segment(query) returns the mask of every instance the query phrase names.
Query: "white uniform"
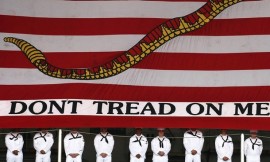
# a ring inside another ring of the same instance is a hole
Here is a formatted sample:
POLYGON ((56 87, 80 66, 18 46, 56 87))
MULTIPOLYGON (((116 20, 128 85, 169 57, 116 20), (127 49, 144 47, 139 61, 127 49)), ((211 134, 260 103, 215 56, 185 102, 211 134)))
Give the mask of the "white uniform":
POLYGON ((183 143, 186 151, 185 152, 185 162, 201 162, 201 152, 203 147, 204 141, 203 135, 201 131, 197 130, 195 131, 189 130, 185 132, 184 135, 183 143), (196 150, 197 152, 197 154, 193 155, 191 153, 192 150, 196 150))
POLYGON ((84 148, 84 140, 83 136, 79 133, 74 134, 70 133, 66 135, 64 139, 64 147, 66 155, 66 162, 82 162, 82 155, 84 148), (80 154, 75 158, 73 158, 68 154, 71 154, 72 153, 76 153, 80 154))
POLYGON ((33 144, 36 151, 36 162, 51 162, 51 148, 54 142, 53 135, 49 132, 44 133, 40 132, 38 133, 36 133, 33 139, 33 144), (45 151, 45 154, 41 154, 40 151, 43 150, 45 151))
POLYGON ((223 159, 224 156, 225 158, 225 156, 229 158, 230 159, 226 161, 226 162, 230 162, 232 161, 231 157, 232 159, 233 149, 234 149, 233 146, 232 138, 230 136, 226 135, 224 136, 221 135, 217 136, 217 137, 215 141, 215 146, 218 158, 217 156, 217 158, 218 160, 216 161, 221 162, 225 162, 223 159))
POLYGON ((23 154, 22 150, 24 142, 22 135, 21 135, 17 133, 12 133, 12 132, 8 134, 7 134, 5 138, 5 143, 7 148, 7 152, 6 159, 7 157, 7 162, 22 162, 23 160, 23 154), (14 155, 12 152, 15 150, 19 150, 18 155, 14 155))
POLYGON ((141 135, 142 136, 137 136, 135 133, 135 135, 131 137, 129 142, 130 158, 130 162, 144 162, 146 157, 145 155, 148 147, 148 142, 145 136, 141 135), (141 156, 139 159, 135 156, 138 154, 142 155, 141 156))
POLYGON ((95 135, 94 144, 96 152, 96 162, 111 162, 111 154, 113 150, 114 144, 114 139, 112 135, 108 133, 104 134, 100 134, 102 133, 95 135), (106 153, 107 155, 107 157, 103 158, 100 154, 102 153, 106 153))
POLYGON ((251 139, 253 138, 249 138, 245 140, 244 147, 244 151, 246 158, 247 162, 260 162, 260 156, 262 152, 263 148, 263 144, 261 140, 259 138, 251 139))
POLYGON ((171 149, 171 144, 169 139, 164 136, 165 137, 161 138, 157 136, 157 137, 154 138, 151 142, 151 148, 153 152, 153 162, 168 162, 168 154, 171 149), (165 154, 164 156, 160 156, 158 153, 159 151, 163 151, 165 154))

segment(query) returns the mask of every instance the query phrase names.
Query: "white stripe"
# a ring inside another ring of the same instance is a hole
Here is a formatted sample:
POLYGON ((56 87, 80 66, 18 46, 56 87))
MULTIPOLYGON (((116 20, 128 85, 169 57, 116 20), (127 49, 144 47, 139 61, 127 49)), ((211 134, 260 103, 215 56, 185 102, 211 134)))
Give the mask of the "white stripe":
POLYGON ((172 17, 172 15, 184 15, 194 11, 205 3, 185 3, 157 2, 153 2, 143 1, 139 2, 111 1, 85 1, 77 2, 73 1, 59 2, 54 2, 40 1, 30 0, 26 1, 18 0, 1 0, 0 5, 0 14, 9 15, 15 15, 39 17, 47 17, 70 18, 97 18, 120 17, 172 17))
MULTIPOLYGON (((141 39, 142 39, 144 35, 114 35, 92 36, 56 36, 34 35, 18 34, 0 33, 0 40, 4 40, 4 37, 9 37, 9 36, 18 38, 26 40, 40 50, 44 52, 84 52, 89 51, 93 52, 112 51, 123 51, 127 50, 134 45, 141 39)), ((18 49, 17 47, 6 42, 0 41, 0 50, 6 50, 17 51, 18 49)))
MULTIPOLYGON (((76 99, 63 100, 59 99, 42 100, 37 100, 4 100, 0 101, 0 107, 4 107, 0 111, 0 116, 35 116, 38 114, 31 114, 34 113, 40 113, 39 116, 43 116, 66 115, 81 115, 88 116, 86 115, 103 116, 130 116, 143 117, 147 116, 172 117, 215 117, 261 117, 269 117, 268 112, 269 102, 260 102, 262 106, 266 106, 263 108, 260 107, 256 108, 256 103, 252 103, 244 112, 241 112, 236 104, 232 102, 210 103, 206 103, 202 102, 198 103, 184 102, 169 102, 171 103, 154 102, 123 101, 94 100, 76 99), (108 104, 97 104, 102 102, 103 103, 113 102, 122 103, 120 114, 118 110, 113 110, 110 107, 108 104), (145 111, 145 107, 149 106, 150 103, 157 114, 152 114, 148 111, 145 111), (75 101, 79 104, 76 104, 76 114, 72 113, 74 108, 73 102, 75 101), (59 109, 55 106, 56 104, 63 108, 63 112, 59 112, 59 109), (160 114, 160 109, 162 103, 164 109, 164 113, 160 114), (257 110, 262 110, 261 115, 258 115, 257 110), (249 115, 250 107, 251 108, 251 113, 255 115, 249 115), (112 110, 111 114, 108 113, 108 110, 112 110), (132 110, 129 105, 132 104, 132 110), (31 113, 29 110, 31 106, 31 113), (145 112, 142 115, 141 112, 145 112), (131 103, 137 102, 135 104, 131 103), (25 108, 23 112, 23 107, 25 108), (51 102, 54 101, 54 104, 51 102), (189 110, 190 112, 186 111, 189 110), (101 114, 97 113, 100 112, 101 114)), ((241 104, 244 108, 251 103, 243 102, 237 102, 237 105, 241 104)))
MULTIPOLYGON (((51 1, 21 0, 0 0, 0 14, 3 15, 29 16, 32 17, 44 17, 67 18, 114 18, 125 17, 130 18, 130 17, 153 18, 171 18, 183 16, 193 12, 199 8, 205 3, 201 2, 166 2, 158 1, 154 2, 146 1, 128 1, 130 2, 122 1, 82 1, 78 2, 74 1, 51 1)), ((231 7, 219 15, 217 18, 223 19, 226 18, 239 18, 262 17, 270 17, 270 0, 265 0, 264 1, 260 1, 242 2, 231 7)))
POLYGON ((108 84, 126 85, 143 86, 173 87, 213 87, 248 86, 270 86, 270 70, 244 70, 222 71, 198 71, 186 70, 188 71, 180 70, 162 70, 130 69, 116 76, 105 79, 97 80, 84 80, 86 81, 63 79, 53 78, 45 75, 35 69, 27 69, 5 68, 0 68, 0 85, 26 85, 49 84, 78 83, 85 83, 108 84))
MULTIPOLYGON (((0 40, 2 40, 6 37, 10 36, 26 40, 27 41, 43 52, 96 52, 119 51, 126 51, 137 43, 145 35, 115 35, 93 36, 46 36, 34 35, 16 34, 0 33, 0 40)), ((252 35, 248 36, 180 36, 168 42, 158 49, 156 52, 166 52, 168 53, 181 52, 206 53, 228 53, 261 52, 269 52, 270 50, 269 41, 270 43, 270 35, 252 35)), ((2 41, 0 41, 0 50, 19 51, 19 49, 13 44, 2 41)))

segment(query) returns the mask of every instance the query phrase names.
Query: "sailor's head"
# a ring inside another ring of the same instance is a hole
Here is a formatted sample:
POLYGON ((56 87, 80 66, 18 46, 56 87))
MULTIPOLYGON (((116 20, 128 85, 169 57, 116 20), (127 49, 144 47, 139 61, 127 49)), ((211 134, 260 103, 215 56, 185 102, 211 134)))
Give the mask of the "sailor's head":
POLYGON ((20 129, 18 128, 15 128, 11 129, 11 132, 14 133, 19 133, 20 131, 20 129))
POLYGON ((47 133, 49 131, 47 129, 43 128, 41 128, 40 131, 42 133, 47 133))
POLYGON ((227 135, 227 129, 221 129, 220 131, 222 135, 227 135))
POLYGON ((164 135, 165 128, 157 128, 158 134, 159 137, 163 137, 164 135))
POLYGON ((250 130, 250 134, 252 138, 256 138, 257 136, 258 131, 256 130, 250 130))
POLYGON ((198 129, 196 128, 190 128, 191 131, 196 131, 198 129))
POLYGON ((75 134, 77 134, 78 133, 78 129, 76 128, 71 128, 71 129, 70 133, 75 134))
POLYGON ((107 133, 107 128, 103 127, 101 129, 100 127, 100 132, 104 134, 107 133))
POLYGON ((142 128, 135 128, 135 134, 139 136, 142 134, 142 128))

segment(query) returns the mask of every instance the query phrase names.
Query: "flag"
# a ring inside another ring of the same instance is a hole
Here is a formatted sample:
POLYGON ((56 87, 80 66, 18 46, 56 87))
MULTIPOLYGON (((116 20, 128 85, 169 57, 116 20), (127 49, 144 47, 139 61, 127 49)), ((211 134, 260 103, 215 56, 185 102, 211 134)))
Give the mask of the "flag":
POLYGON ((3 39, 10 37, 24 40, 42 52, 47 61, 58 68, 77 70, 105 65, 118 58, 135 46, 148 34, 158 29, 167 31, 159 25, 178 17, 182 17, 194 13, 188 20, 196 19, 198 9, 210 1, 204 0, 146 1, 65 1, 59 0, 43 1, 1 0, 0 5, 0 109, 1 127, 12 127, 15 123, 20 127, 96 127, 100 126, 113 127, 186 127, 250 129, 268 129, 263 124, 269 120, 270 84, 269 44, 270 40, 270 1, 266 0, 259 1, 251 0, 240 2, 229 7, 220 13, 209 23, 193 31, 188 32, 169 40, 135 65, 116 75, 107 78, 83 79, 66 79, 49 76, 41 72, 25 55, 17 46, 3 39))

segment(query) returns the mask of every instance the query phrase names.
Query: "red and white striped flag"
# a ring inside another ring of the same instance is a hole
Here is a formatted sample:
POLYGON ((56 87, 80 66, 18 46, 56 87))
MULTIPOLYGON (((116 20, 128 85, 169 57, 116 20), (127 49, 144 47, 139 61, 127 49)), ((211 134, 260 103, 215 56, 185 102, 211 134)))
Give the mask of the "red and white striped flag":
POLYGON ((42 73, 30 62, 19 48, 12 43, 4 42, 4 37, 13 37, 27 41, 41 51, 49 62, 57 67, 66 68, 85 68, 98 66, 106 63, 121 55, 135 45, 150 31, 164 22, 176 17, 182 17, 195 11, 205 4, 208 0, 140 1, 71 1, 53 0, 49 1, 23 0, 0 0, 0 113, 1 127, 14 127, 15 122, 17 127, 66 127, 70 126, 87 127, 107 126, 112 127, 177 127, 238 128, 268 129, 263 123, 269 122, 270 84, 270 0, 255 1, 251 0, 241 2, 227 8, 208 24, 199 29, 177 37, 167 42, 137 64, 124 72, 108 78, 92 80, 61 79, 48 76, 42 73), (245 118, 245 123, 241 122, 245 118))

